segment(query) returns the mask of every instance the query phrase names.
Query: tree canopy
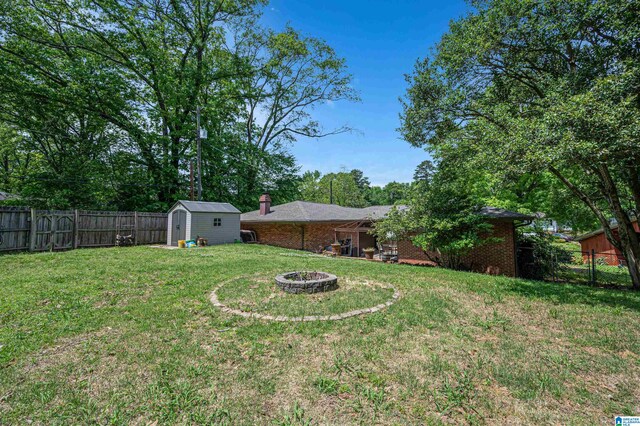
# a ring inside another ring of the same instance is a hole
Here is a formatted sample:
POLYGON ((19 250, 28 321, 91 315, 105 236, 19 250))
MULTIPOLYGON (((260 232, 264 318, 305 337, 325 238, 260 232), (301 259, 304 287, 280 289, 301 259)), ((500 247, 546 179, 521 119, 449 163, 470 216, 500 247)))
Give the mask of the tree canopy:
POLYGON ((405 139, 414 146, 426 147, 435 158, 454 156, 492 173, 498 179, 514 182, 528 175, 539 181, 541 175, 552 176, 563 186, 561 197, 571 196, 585 207, 604 229, 608 239, 626 255, 634 286, 640 287, 640 243, 631 223, 640 210, 640 3, 633 1, 546 0, 537 2, 521 0, 473 1, 473 12, 451 23, 450 29, 435 48, 431 56, 417 63, 413 74, 407 77, 410 85, 404 101, 401 130, 405 139), (611 217, 619 224, 617 236, 611 231, 611 217))
POLYGON ((258 26, 258 18, 264 2, 256 0, 153 0, 117 1, 71 0, 57 3, 43 0, 19 0, 0 4, 0 123, 16 136, 0 139, 0 153, 17 147, 16 154, 0 163, 0 176, 11 176, 3 183, 35 204, 60 207, 164 209, 176 199, 189 197, 189 166, 195 155, 196 107, 202 107, 201 123, 209 132, 203 143, 203 196, 236 203, 242 209, 253 207, 260 192, 268 189, 276 200, 287 201, 297 192, 298 168, 287 148, 299 137, 318 137, 349 130, 343 126, 326 130, 313 117, 313 108, 328 101, 357 100, 344 60, 326 43, 287 27, 281 33, 258 26))
POLYGON ((374 205, 391 205, 402 202, 408 194, 411 184, 407 183, 390 182, 384 186, 372 186, 369 180, 360 169, 354 169, 350 171, 343 170, 339 172, 322 175, 319 171, 305 172, 302 176, 300 184, 300 196, 302 200, 323 203, 332 203, 347 207, 362 207, 374 205))

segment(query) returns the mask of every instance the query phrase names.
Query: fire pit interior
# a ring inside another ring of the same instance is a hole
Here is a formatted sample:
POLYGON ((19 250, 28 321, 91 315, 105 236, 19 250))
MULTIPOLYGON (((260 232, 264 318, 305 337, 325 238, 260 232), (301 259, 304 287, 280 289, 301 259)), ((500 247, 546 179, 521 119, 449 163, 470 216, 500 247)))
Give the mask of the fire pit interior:
POLYGON ((279 275, 275 278, 277 284, 283 291, 296 294, 305 293, 316 293, 329 291, 337 288, 337 276, 328 273, 315 271, 299 271, 295 272, 290 272, 279 275))

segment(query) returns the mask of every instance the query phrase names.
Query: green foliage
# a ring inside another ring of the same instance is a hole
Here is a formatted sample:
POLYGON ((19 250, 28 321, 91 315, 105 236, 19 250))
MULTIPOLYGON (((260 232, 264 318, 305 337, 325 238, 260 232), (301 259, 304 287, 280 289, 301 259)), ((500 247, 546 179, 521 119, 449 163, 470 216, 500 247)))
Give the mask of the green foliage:
POLYGON ((336 173, 329 173, 323 176, 319 171, 312 172, 304 172, 300 188, 301 200, 322 203, 330 203, 332 199, 334 204, 347 207, 363 207, 367 205, 364 197, 364 193, 351 172, 343 171, 336 173))
POLYGON ((611 242, 622 250, 630 260, 630 269, 636 286, 640 286, 640 264, 634 260, 640 258, 640 241, 631 226, 631 217, 640 211, 640 105, 638 94, 640 79, 640 53, 637 42, 640 35, 640 18, 637 1, 614 0, 605 2, 545 0, 541 2, 495 0, 486 2, 474 2, 474 10, 466 16, 453 22, 430 58, 418 62, 412 75, 407 77, 410 86, 405 99, 401 130, 405 139, 413 145, 427 148, 436 159, 453 156, 477 169, 488 171, 499 183, 505 181, 515 183, 528 176, 537 181, 544 175, 554 176, 551 193, 543 207, 556 206, 547 212, 568 220, 576 203, 581 203, 575 223, 577 228, 587 227, 595 218, 604 229, 611 242), (617 219, 621 230, 619 238, 610 233, 610 217, 617 219), (569 195, 574 199, 571 203, 559 206, 569 195))
POLYGON ((480 199, 471 189, 464 175, 455 164, 440 163, 437 170, 431 180, 421 182, 413 186, 406 200, 406 208, 394 208, 386 219, 375 224, 375 233, 381 241, 409 238, 415 245, 423 250, 431 260, 442 266, 454 269, 468 269, 473 266, 465 262, 464 258, 471 250, 484 244, 495 242, 495 238, 486 236, 493 227, 478 213, 482 206, 480 199))
POLYGON ((519 233, 518 238, 519 255, 518 262, 519 274, 524 278, 543 280, 561 272, 565 267, 561 265, 573 262, 573 256, 571 252, 555 244, 554 237, 539 230, 532 232, 528 228, 526 233, 519 233))
POLYGON ((299 137, 320 137, 349 129, 324 130, 313 118, 313 107, 329 101, 358 100, 344 62, 327 43, 287 28, 281 33, 262 29, 258 23, 262 0, 115 1, 89 2, 78 0, 59 2, 18 0, 0 13, 0 75, 0 125, 15 135, 9 138, 0 130, 0 185, 23 196, 36 206, 164 210, 177 199, 189 197, 189 165, 195 158, 196 107, 202 107, 201 125, 208 130, 208 138, 202 141, 204 197, 221 201, 232 201, 244 210, 255 207, 258 194, 268 189, 279 203, 296 198, 299 171, 287 147, 299 137))
POLYGON ((364 176, 363 172, 357 169, 353 169, 349 173, 345 170, 337 173, 329 173, 323 176, 319 171, 305 172, 302 176, 299 188, 301 200, 323 203, 329 203, 331 198, 331 185, 333 185, 333 203, 339 205, 349 207, 361 207, 377 205, 392 205, 405 199, 412 184, 406 183, 391 182, 383 187, 377 186, 371 186, 368 178, 364 176))

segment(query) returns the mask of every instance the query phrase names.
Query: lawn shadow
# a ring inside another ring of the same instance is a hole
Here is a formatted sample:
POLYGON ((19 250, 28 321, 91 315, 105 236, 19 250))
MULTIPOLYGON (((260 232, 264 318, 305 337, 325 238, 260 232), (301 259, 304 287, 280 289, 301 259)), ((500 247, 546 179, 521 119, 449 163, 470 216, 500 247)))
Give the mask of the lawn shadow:
POLYGON ((614 307, 623 307, 631 310, 640 312, 640 292, 627 288, 623 288, 597 287, 584 284, 564 283, 526 280, 509 280, 506 284, 506 290, 511 293, 517 294, 529 298, 536 298, 550 301, 557 304, 583 304, 593 306, 600 306, 604 305, 614 307))

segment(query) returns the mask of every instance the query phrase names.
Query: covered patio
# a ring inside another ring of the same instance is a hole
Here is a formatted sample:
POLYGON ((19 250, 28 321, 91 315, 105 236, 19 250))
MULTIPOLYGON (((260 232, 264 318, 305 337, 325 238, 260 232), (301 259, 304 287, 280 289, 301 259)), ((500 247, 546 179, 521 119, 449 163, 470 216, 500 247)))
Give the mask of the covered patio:
POLYGON ((366 219, 346 223, 334 229, 334 241, 340 241, 342 248, 342 255, 352 257, 364 257, 363 249, 371 247, 377 251, 376 238, 368 232, 373 231, 372 222, 366 219))

